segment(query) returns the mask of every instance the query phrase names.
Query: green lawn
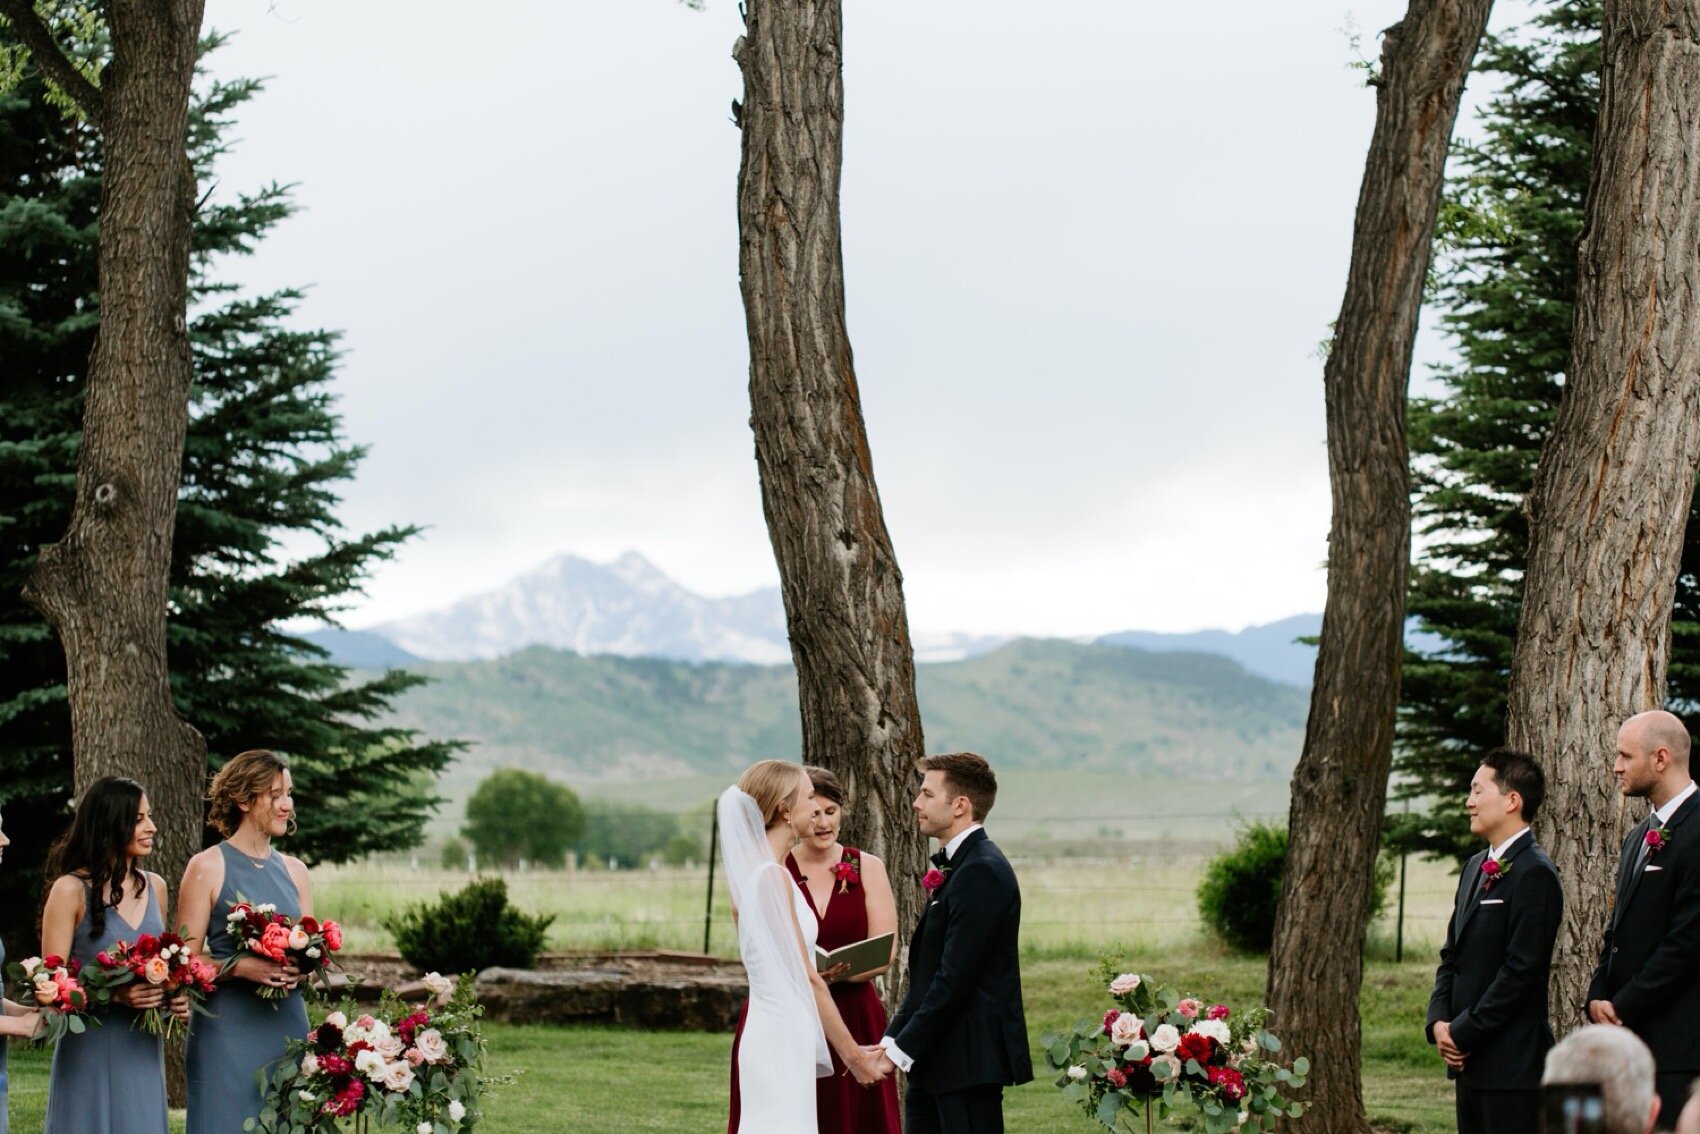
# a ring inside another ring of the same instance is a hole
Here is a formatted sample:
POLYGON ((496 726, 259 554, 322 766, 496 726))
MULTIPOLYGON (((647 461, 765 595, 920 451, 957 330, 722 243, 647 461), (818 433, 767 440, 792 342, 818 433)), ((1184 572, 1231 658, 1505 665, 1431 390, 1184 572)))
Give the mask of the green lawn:
MULTIPOLYGON (((491 1073, 518 1075, 515 1083, 494 1089, 488 1100, 487 1134, 595 1134, 644 1131, 708 1134, 724 1129, 730 1036, 686 1033, 656 1033, 604 1028, 558 1028, 488 1025, 491 1073)), ((1379 1125, 1418 1134, 1439 1134, 1452 1128, 1452 1094, 1437 1058, 1424 1041, 1421 1028, 1433 966, 1432 955, 1398 964, 1383 959, 1369 963, 1362 1005, 1365 1031, 1364 1088, 1369 1115, 1379 1125)), ((1127 965, 1176 986, 1241 1005, 1261 1000, 1265 975, 1263 960, 1232 957, 1194 939, 1131 954, 1127 965)), ((1093 954, 1035 953, 1023 966, 1024 993, 1031 1037, 1101 1012, 1106 1005, 1093 954)), ((1037 1082, 1011 1092, 1007 1099, 1008 1129, 1024 1134, 1089 1134, 1094 1127, 1081 1113, 1064 1104, 1043 1073, 1037 1082)), ((40 1129, 48 1062, 41 1050, 13 1050, 11 1112, 13 1128, 21 1132, 40 1129)))

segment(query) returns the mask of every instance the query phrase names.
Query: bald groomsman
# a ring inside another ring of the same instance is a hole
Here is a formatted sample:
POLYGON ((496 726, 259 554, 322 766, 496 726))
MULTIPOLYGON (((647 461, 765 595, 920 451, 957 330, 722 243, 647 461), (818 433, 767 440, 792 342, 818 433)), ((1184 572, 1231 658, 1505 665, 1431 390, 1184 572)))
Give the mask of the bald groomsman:
POLYGON ((1700 801, 1689 771, 1690 737, 1681 720, 1666 711, 1648 711, 1630 718, 1620 729, 1613 771, 1624 797, 1646 798, 1653 811, 1624 841, 1618 866, 1614 908, 1599 961, 1588 991, 1587 1016, 1591 1022, 1627 1026, 1646 1042, 1655 1059, 1661 1128, 1670 1128, 1685 1105, 1689 1083, 1700 1073, 1700 821, 1693 818, 1700 801))

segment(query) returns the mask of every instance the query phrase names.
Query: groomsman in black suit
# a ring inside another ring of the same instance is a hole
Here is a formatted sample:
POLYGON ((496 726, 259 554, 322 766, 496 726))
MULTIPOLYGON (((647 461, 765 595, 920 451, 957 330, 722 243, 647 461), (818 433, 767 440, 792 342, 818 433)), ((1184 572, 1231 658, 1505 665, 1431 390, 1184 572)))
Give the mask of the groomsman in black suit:
POLYGON ((1647 798, 1653 812, 1624 839, 1618 867, 1615 901, 1601 956, 1588 990, 1587 1016, 1591 1022, 1627 1026, 1644 1040, 1654 1055, 1661 1127, 1670 1128, 1686 1102, 1689 1082, 1700 1074, 1700 822, 1693 818, 1700 801, 1689 772, 1690 736, 1680 720, 1666 711, 1649 711, 1632 717, 1620 728, 1613 770, 1623 796, 1647 798))
POLYGON ((981 825, 996 798, 996 777, 983 757, 970 752, 925 757, 916 764, 924 778, 914 804, 923 834, 940 840, 930 901, 913 934, 909 949, 909 988, 880 1045, 893 1065, 907 1072, 905 1134, 1002 1134, 1002 1088, 1033 1079, 1022 1003, 1018 957, 1020 891, 1012 868, 981 825))
POLYGON ((1562 912, 1562 890, 1555 867, 1528 828, 1544 796, 1544 772, 1530 756, 1507 748, 1489 752, 1472 778, 1467 804, 1471 831, 1489 844, 1463 868, 1427 1014, 1427 1036, 1437 1047, 1456 1086, 1456 1117, 1459 1134, 1536 1134, 1543 1060, 1555 1041, 1548 1025, 1548 976, 1562 912))

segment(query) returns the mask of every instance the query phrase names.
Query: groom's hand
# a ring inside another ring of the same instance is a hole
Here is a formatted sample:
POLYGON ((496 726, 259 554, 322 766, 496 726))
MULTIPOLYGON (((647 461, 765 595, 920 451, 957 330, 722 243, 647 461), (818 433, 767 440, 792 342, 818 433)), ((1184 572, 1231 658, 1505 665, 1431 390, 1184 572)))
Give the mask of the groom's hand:
POLYGON ((863 1049, 876 1059, 880 1069, 881 1078, 887 1077, 898 1069, 889 1057, 884 1047, 877 1045, 868 1045, 863 1049))

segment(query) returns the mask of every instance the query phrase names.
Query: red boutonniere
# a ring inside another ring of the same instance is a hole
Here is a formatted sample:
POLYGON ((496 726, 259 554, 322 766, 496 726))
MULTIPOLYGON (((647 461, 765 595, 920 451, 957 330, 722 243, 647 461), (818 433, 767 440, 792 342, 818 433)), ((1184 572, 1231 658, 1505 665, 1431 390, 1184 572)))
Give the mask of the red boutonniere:
POLYGON ((1481 870, 1483 875, 1481 889, 1483 893, 1489 892, 1498 881, 1508 874, 1511 865, 1490 857, 1482 863, 1481 870))
POLYGON ((931 868, 924 875, 922 881, 923 888, 929 892, 936 892, 944 883, 947 871, 937 868, 931 868))
POLYGON ((1649 857, 1665 848, 1670 840, 1670 834, 1667 827, 1662 825, 1658 827, 1649 829, 1644 836, 1644 842, 1648 849, 1649 857))
POLYGON ((834 865, 832 872, 834 876, 839 882, 838 893, 845 893, 847 889, 859 882, 860 867, 859 862, 859 854, 853 850, 846 849, 840 862, 834 865))

